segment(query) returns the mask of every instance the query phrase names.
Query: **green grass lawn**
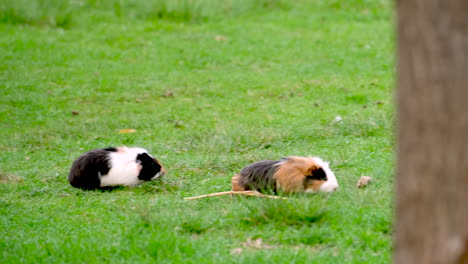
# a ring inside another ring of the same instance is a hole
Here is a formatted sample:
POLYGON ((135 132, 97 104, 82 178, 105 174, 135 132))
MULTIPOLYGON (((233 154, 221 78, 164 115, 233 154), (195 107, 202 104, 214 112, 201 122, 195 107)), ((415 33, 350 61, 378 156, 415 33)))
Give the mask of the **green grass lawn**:
POLYGON ((393 144, 394 118, 393 94, 394 78, 393 7, 389 0, 316 1, 244 0, 219 1, 107 0, 70 1, 38 0, 25 1, 5 0, 0 5, 0 249, 1 263, 389 263, 391 259, 393 212, 393 144), (264 159, 277 159, 288 155, 319 156, 330 162, 341 188, 331 195, 301 195, 282 200, 242 197, 232 199, 226 196, 187 201, 184 197, 229 190, 231 176, 250 163, 264 159), (84 191, 72 188, 66 179, 72 161, 87 150, 120 145, 145 147, 169 170, 164 180, 112 191, 84 191), (361 174, 373 177, 373 182, 365 189, 355 188, 361 174), (136 129, 135 133, 119 134, 120 129, 136 129))

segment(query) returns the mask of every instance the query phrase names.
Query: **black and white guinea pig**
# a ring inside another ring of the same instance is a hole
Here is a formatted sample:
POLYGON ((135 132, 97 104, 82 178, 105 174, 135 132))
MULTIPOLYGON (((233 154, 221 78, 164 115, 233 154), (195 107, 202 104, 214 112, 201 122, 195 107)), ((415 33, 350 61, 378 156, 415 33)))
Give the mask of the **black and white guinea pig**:
POLYGON ((76 159, 73 163, 69 173, 68 180, 73 187, 85 189, 97 189, 102 187, 117 186, 134 186, 144 181, 148 181, 156 179, 164 175, 166 171, 159 161, 151 156, 145 149, 139 148, 131 148, 123 146, 124 147, 111 147, 103 149, 97 149, 88 151, 76 159))
POLYGON ((288 193, 292 193, 303 192, 307 193, 326 192, 328 193, 336 191, 338 187, 338 183, 334 174, 330 169, 328 163, 317 157, 303 157, 291 156, 277 160, 267 160, 261 161, 251 164, 244 168, 232 178, 232 191, 256 190, 261 192, 288 193))

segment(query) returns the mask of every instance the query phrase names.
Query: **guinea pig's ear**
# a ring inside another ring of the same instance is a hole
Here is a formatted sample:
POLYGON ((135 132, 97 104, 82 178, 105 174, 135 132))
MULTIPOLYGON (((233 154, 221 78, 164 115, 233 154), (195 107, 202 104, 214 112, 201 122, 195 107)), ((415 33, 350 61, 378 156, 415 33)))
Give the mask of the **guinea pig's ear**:
POLYGON ((327 180, 327 176, 325 172, 322 167, 314 166, 309 169, 309 174, 305 177, 308 179, 325 181, 327 180))

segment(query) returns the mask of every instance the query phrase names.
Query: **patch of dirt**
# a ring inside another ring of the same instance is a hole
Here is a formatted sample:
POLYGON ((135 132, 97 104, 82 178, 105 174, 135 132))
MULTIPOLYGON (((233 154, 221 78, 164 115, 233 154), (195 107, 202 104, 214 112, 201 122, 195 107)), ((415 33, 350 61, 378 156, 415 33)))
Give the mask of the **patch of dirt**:
POLYGON ((244 251, 249 250, 259 250, 268 249, 289 248, 295 250, 307 250, 311 252, 317 252, 323 249, 325 246, 320 245, 316 245, 312 246, 302 244, 296 245, 273 245, 264 243, 261 238, 255 239, 250 239, 250 237, 247 241, 243 242, 241 247, 234 248, 230 252, 231 255, 239 255, 243 253, 244 251))
POLYGON ((16 183, 21 181, 24 180, 20 177, 11 173, 0 172, 0 183, 16 183))

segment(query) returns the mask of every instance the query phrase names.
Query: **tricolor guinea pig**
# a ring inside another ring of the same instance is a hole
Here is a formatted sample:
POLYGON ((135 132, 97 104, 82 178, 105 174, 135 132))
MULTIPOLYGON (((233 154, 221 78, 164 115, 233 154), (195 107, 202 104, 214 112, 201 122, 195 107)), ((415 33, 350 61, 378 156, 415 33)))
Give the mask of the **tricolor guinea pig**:
POLYGON ((144 181, 148 181, 156 179, 164 175, 166 171, 159 161, 151 156, 146 150, 141 148, 117 147, 118 148, 110 147, 108 148, 91 150, 78 157, 73 163, 69 173, 68 180, 73 187, 85 189, 97 189, 102 187, 117 186, 134 186, 144 181))
POLYGON ((232 178, 232 190, 237 191, 256 190, 261 192, 288 193, 292 193, 303 192, 308 193, 327 192, 327 193, 336 191, 338 187, 338 183, 334 174, 330 169, 328 163, 317 157, 303 157, 291 156, 277 160, 267 160, 261 161, 251 164, 244 168, 232 178))

